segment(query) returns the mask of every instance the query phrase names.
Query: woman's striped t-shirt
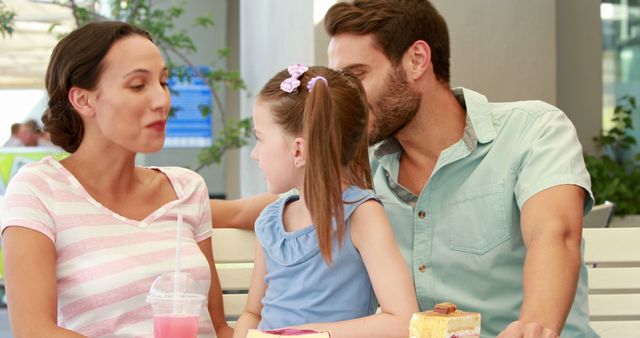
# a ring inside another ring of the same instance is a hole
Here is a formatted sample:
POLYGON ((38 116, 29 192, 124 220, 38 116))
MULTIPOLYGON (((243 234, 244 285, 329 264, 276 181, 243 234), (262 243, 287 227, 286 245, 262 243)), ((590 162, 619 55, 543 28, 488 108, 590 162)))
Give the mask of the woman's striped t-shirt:
MULTIPOLYGON (((130 220, 108 209, 92 198, 75 177, 53 158, 48 157, 40 161, 26 165, 12 178, 5 195, 2 216, 2 230, 12 226, 24 227, 40 232, 49 238, 55 246, 57 257, 56 271, 58 304, 58 325, 91 337, 153 337, 153 324, 150 306, 145 302, 149 287, 157 276, 174 269, 175 263, 177 214, 183 214, 181 267, 198 281, 203 292, 208 292, 211 278, 209 265, 196 243, 210 237, 212 232, 210 208, 207 188, 202 178, 190 170, 174 167, 152 168, 165 174, 174 188, 177 198, 161 207, 141 221, 130 220)), ((200 317, 199 337, 215 337, 208 311, 203 307, 200 317)))

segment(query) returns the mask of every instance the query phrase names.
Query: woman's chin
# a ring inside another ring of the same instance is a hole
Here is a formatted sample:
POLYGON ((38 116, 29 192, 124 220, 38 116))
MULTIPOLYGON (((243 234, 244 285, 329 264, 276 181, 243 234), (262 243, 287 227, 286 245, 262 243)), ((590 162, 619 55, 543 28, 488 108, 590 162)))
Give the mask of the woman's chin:
POLYGON ((164 140, 160 141, 162 142, 154 142, 146 144, 142 149, 138 150, 137 153, 156 153, 162 150, 164 145, 164 140))

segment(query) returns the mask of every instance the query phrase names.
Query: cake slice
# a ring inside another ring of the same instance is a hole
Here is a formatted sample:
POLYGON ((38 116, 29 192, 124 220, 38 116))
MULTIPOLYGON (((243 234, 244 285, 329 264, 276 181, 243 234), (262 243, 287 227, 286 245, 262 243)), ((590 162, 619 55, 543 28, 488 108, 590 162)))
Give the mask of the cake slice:
POLYGON ((306 338, 330 338, 331 336, 329 332, 319 332, 312 330, 302 330, 286 328, 275 330, 263 331, 252 329, 250 329, 247 335, 247 338, 272 338, 281 337, 300 336, 306 338))
POLYGON ((448 303, 440 303, 435 306, 433 310, 413 314, 410 324, 410 338, 470 338, 472 337, 479 338, 481 331, 481 317, 479 313, 459 311, 454 304, 448 303))

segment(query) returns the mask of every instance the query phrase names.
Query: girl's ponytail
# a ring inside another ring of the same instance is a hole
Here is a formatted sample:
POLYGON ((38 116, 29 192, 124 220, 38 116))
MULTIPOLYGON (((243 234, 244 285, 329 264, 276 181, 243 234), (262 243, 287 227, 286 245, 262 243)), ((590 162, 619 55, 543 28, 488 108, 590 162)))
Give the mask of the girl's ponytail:
POLYGON ((345 227, 342 193, 342 181, 341 173, 343 164, 342 157, 342 130, 340 120, 326 78, 318 76, 309 80, 307 85, 309 92, 305 101, 303 126, 305 145, 305 166, 304 197, 312 219, 316 226, 321 253, 328 263, 332 263, 332 246, 333 224, 334 218, 336 223, 336 235, 341 246, 345 236, 345 227))

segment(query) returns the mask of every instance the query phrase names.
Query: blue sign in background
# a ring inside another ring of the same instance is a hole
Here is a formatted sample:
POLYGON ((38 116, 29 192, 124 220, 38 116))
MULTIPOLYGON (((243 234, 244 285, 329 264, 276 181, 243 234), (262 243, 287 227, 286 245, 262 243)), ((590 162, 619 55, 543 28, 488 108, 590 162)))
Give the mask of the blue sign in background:
POLYGON ((213 131, 212 133, 213 123, 212 114, 203 117, 198 105, 205 105, 209 106, 212 102, 212 95, 206 83, 200 78, 192 76, 190 81, 186 79, 182 81, 177 77, 172 77, 168 82, 171 89, 174 93, 172 96, 172 107, 176 108, 173 116, 170 117, 167 123, 166 132, 165 148, 180 147, 203 147, 212 145, 213 131))

